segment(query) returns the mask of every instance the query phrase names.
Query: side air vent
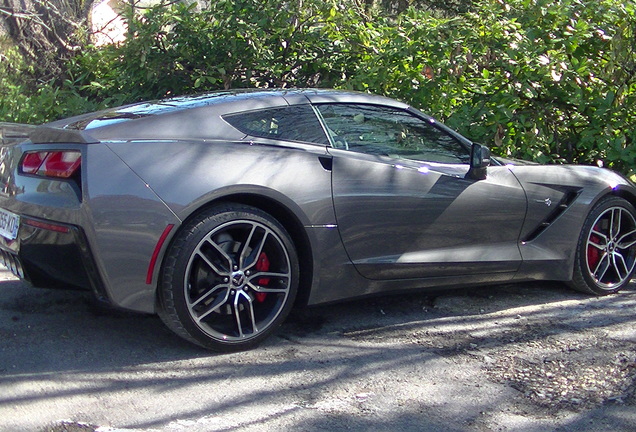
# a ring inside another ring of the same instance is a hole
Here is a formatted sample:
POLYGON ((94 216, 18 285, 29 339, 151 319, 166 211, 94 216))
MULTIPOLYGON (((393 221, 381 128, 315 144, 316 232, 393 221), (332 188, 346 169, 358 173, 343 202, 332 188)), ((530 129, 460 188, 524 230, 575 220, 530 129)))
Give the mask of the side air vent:
POLYGON ((521 241, 523 242, 529 242, 535 239, 557 219, 560 215, 564 213, 575 200, 578 197, 579 193, 578 191, 570 191, 565 194, 559 203, 555 208, 533 231, 521 241))

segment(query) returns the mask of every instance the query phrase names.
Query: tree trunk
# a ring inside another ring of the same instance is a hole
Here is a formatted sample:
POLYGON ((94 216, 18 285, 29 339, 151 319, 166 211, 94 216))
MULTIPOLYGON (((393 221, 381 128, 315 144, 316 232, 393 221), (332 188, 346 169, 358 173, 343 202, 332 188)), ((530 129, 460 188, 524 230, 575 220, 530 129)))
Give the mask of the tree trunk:
POLYGON ((38 73, 43 80, 59 77, 64 69, 62 64, 77 51, 83 45, 88 34, 87 23, 93 0, 0 0, 0 16, 5 32, 13 43, 17 46, 28 61, 36 66, 38 73))

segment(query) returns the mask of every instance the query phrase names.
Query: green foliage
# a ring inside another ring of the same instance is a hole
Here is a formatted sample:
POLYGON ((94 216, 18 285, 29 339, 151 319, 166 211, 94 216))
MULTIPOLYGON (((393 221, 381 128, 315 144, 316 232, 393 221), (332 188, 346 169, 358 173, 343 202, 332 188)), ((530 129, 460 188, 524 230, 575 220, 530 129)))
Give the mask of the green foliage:
POLYGON ((314 86, 320 83, 338 83, 350 71, 360 68, 347 53, 355 49, 356 38, 370 37, 360 18, 363 11, 355 7, 355 2, 345 5, 335 0, 294 2, 275 0, 265 2, 258 0, 221 0, 198 12, 195 4, 175 4, 150 8, 140 15, 129 9, 124 12, 128 23, 128 38, 121 46, 89 51, 74 62, 76 75, 90 82, 85 90, 93 91, 92 95, 103 99, 108 95, 125 95, 125 99, 132 101, 171 95, 239 87, 269 87, 314 86))
POLYGON ((473 139, 490 145, 495 153, 545 162, 603 163, 607 166, 629 173, 634 173, 636 152, 634 147, 636 111, 636 20, 633 3, 624 4, 609 0, 590 2, 575 0, 549 1, 513 0, 484 0, 476 4, 477 11, 452 18, 440 18, 411 9, 399 17, 396 23, 378 21, 374 24, 382 36, 375 39, 364 72, 351 78, 354 87, 396 96, 433 114, 473 139))
MULTIPOLYGON (((128 38, 122 45, 98 48, 87 47, 68 64, 67 76, 57 82, 25 86, 18 77, 28 74, 28 67, 6 54, 0 64, 0 119, 35 123, 101 107, 172 95, 242 87, 325 87, 346 88, 383 94, 401 99, 435 116, 467 136, 490 146, 495 154, 547 162, 603 163, 632 176, 636 171, 636 10, 633 0, 480 0, 458 3, 462 12, 451 16, 411 7, 396 16, 393 12, 380 15, 373 1, 302 0, 294 3, 284 0, 221 0, 200 11, 196 5, 177 4, 159 5, 139 12, 127 8, 128 38)), ((414 2, 404 0, 397 11, 414 2)))
POLYGON ((38 82, 33 78, 34 72, 33 68, 26 64, 15 48, 8 48, 0 56, 0 121, 37 124, 56 118, 60 118, 97 109, 99 105, 92 102, 78 93, 78 87, 71 81, 65 80, 58 84, 54 82, 38 82))

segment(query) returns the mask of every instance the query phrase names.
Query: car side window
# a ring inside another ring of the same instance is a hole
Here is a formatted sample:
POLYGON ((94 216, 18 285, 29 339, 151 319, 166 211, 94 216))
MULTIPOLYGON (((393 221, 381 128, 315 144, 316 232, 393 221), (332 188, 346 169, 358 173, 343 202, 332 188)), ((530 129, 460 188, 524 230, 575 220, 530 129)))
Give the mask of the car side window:
POLYGON ((297 105, 293 106, 267 109, 227 115, 223 116, 224 120, 240 131, 251 136, 281 140, 298 141, 329 145, 329 142, 312 107, 308 105, 297 105))
POLYGON ((406 111, 389 107, 355 104, 321 104, 316 105, 324 121, 331 139, 333 147, 358 152, 407 159, 445 163, 469 163, 469 151, 454 137, 406 111))

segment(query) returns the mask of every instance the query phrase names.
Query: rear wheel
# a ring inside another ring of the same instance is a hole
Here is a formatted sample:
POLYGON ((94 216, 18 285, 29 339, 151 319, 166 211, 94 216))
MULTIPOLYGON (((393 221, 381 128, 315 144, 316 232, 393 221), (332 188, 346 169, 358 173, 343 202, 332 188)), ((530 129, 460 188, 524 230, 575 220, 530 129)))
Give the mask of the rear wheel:
POLYGON ((168 327, 184 338, 199 345, 218 351, 235 351, 250 348, 265 339, 288 316, 297 292, 299 268, 297 255, 290 237, 282 226, 270 215, 256 208, 235 204, 227 204, 209 209, 184 226, 173 242, 164 260, 158 297, 159 314, 168 327))
POLYGON ((572 281, 571 286, 577 290, 596 295, 604 295, 617 292, 631 280, 636 263, 636 211, 630 203, 622 198, 611 196, 603 199, 593 208, 586 220, 579 238, 572 281))

